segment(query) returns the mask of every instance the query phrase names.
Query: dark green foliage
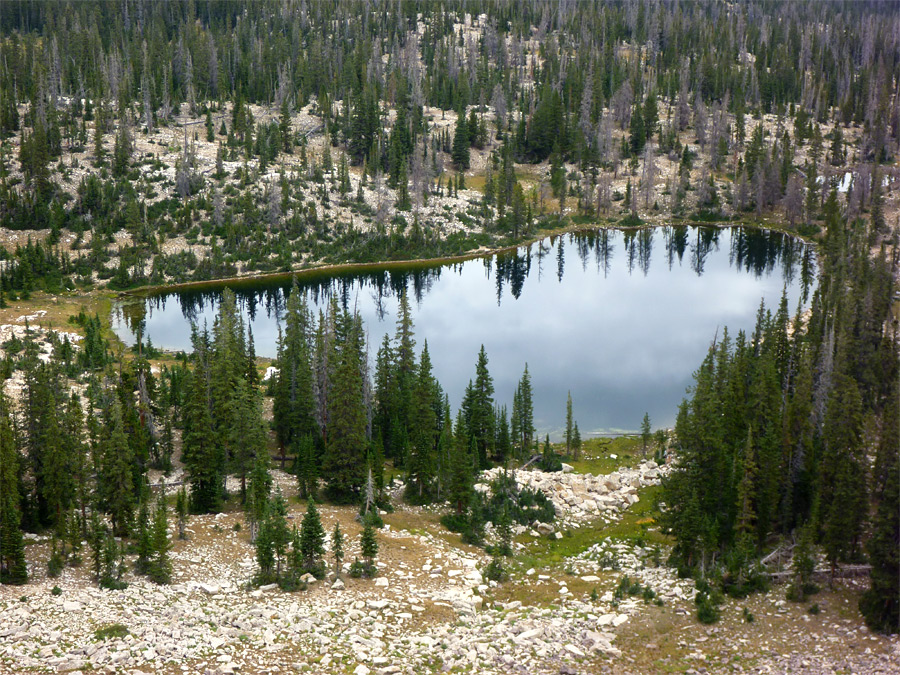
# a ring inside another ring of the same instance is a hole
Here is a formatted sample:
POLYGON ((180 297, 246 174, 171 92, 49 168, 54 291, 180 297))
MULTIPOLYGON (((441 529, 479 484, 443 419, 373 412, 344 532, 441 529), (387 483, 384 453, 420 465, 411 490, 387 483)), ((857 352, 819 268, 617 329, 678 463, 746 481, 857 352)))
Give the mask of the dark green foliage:
POLYGON ((454 133, 453 146, 451 157, 454 166, 459 172, 469 168, 470 159, 469 148, 469 134, 465 117, 464 112, 460 111, 458 114, 454 133))
POLYGON ((376 570, 374 562, 378 552, 378 544, 374 526, 370 523, 365 523, 360 538, 360 550, 364 560, 364 563, 367 569, 367 576, 374 576, 376 570))
POLYGON ((483 575, 486 580, 490 581, 494 581, 498 583, 503 583, 509 580, 509 573, 504 566, 501 558, 497 557, 493 557, 490 563, 485 567, 483 575))
POLYGON ((366 430, 367 424, 364 394, 363 367, 365 359, 362 321, 358 315, 352 316, 345 312, 340 315, 331 313, 341 329, 341 334, 335 336, 329 349, 328 362, 333 369, 333 375, 330 379, 327 405, 328 429, 322 465, 322 474, 326 476, 327 492, 331 499, 345 503, 351 503, 357 500, 364 481, 367 445, 366 430))
POLYGON ((331 537, 331 549, 334 560, 334 572, 336 577, 340 577, 341 568, 344 555, 343 545, 344 541, 344 536, 341 530, 338 522, 336 522, 331 537))
POLYGON ((160 584, 166 584, 170 581, 172 568, 168 553, 170 546, 168 540, 168 515, 164 488, 158 496, 151 529, 152 558, 149 564, 148 575, 153 582, 160 584))
POLYGON ((562 470, 562 462, 558 454, 553 450, 549 440, 549 435, 546 435, 542 450, 542 454, 536 465, 541 471, 550 472, 558 472, 562 470))
POLYGON ((872 538, 868 542, 867 551, 872 564, 871 587, 860 600, 860 608, 870 629, 886 633, 900 632, 900 462, 897 457, 900 452, 900 401, 896 379, 893 384, 892 394, 886 400, 875 470, 874 496, 877 501, 877 509, 874 517, 872 538))
POLYGON ((27 583, 28 575, 24 551, 24 539, 20 528, 21 516, 19 502, 18 469, 18 452, 12 425, 7 412, 5 397, 0 392, 0 583, 19 585, 27 583))
POLYGON ((51 542, 51 553, 47 562, 47 569, 48 577, 53 578, 59 577, 65 565, 65 558, 63 549, 60 546, 56 538, 53 538, 51 542))
POLYGON ((313 499, 309 497, 307 503, 307 510, 301 524, 299 540, 303 572, 308 572, 320 578, 324 576, 325 566, 323 560, 324 552, 325 532, 313 499))

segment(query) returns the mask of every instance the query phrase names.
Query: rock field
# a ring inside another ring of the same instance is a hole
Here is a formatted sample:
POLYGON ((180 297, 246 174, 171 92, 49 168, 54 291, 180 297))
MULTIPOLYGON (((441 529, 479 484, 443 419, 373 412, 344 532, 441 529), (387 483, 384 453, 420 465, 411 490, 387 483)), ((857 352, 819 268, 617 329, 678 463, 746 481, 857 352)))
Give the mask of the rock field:
MULTIPOLYGON (((629 635, 643 629, 645 615, 662 610, 638 597, 615 598, 613 590, 623 573, 652 589, 670 615, 683 620, 695 633, 693 642, 683 641, 683 652, 705 648, 704 628, 692 620, 693 581, 677 579, 672 569, 654 564, 659 551, 613 540, 602 540, 567 561, 566 568, 527 569, 513 562, 513 579, 501 588, 483 579, 481 570, 489 559, 483 551, 462 545, 433 521, 427 510, 400 506, 380 534, 379 575, 375 580, 329 579, 313 583, 308 590, 287 594, 273 587, 247 588, 256 565, 246 532, 235 530, 243 515, 237 512, 190 518, 188 542, 173 541, 173 584, 161 587, 128 572, 126 590, 101 590, 90 581, 87 565, 66 569, 58 580, 46 578, 47 541, 31 536, 27 550, 33 582, 23 587, 0 586, 0 673, 37 672, 176 673, 350 673, 357 675, 434 672, 503 673, 647 672, 635 662, 629 635), (102 639, 96 631, 120 624, 125 630, 102 639)), ((577 528, 593 521, 614 522, 638 497, 639 488, 657 483, 663 468, 646 461, 634 469, 622 469, 605 476, 520 471, 515 475, 520 484, 541 488, 550 495, 560 516, 556 527, 542 535, 556 539, 563 528, 577 528)), ((822 659, 763 653, 760 672, 824 672, 822 659)), ((320 510, 327 530, 338 520, 349 536, 344 552, 350 561, 358 552, 358 527, 348 510, 325 506, 320 510)), ((879 638, 864 660, 851 660, 852 672, 886 672, 875 666, 899 663, 888 656, 898 643, 879 638)), ((296 492, 292 476, 275 471, 276 481, 289 496, 296 492)), ((289 516, 298 523, 304 507, 292 499, 289 516)), ((714 672, 697 656, 695 672, 714 672)))

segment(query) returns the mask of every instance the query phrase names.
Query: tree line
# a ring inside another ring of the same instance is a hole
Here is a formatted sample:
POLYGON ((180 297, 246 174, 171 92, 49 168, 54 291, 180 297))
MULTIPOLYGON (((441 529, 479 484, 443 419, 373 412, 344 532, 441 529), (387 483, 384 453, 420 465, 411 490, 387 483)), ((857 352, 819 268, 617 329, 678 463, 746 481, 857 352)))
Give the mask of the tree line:
POLYGON ((795 574, 791 596, 801 601, 812 588, 812 545, 820 545, 834 571, 838 564, 867 561, 872 564, 872 585, 859 604, 871 628, 896 632, 900 618, 898 500, 897 478, 898 380, 897 324, 890 310, 897 250, 879 237, 877 225, 864 219, 846 223, 833 191, 825 204, 827 229, 820 282, 807 313, 799 306, 792 318, 785 297, 774 312, 761 306, 754 332, 718 335, 696 373, 691 395, 680 406, 675 429, 678 448, 678 467, 664 486, 665 522, 675 538, 672 560, 684 573, 717 580, 724 591, 741 596, 765 583, 757 562, 762 554, 779 544, 794 544, 795 574))

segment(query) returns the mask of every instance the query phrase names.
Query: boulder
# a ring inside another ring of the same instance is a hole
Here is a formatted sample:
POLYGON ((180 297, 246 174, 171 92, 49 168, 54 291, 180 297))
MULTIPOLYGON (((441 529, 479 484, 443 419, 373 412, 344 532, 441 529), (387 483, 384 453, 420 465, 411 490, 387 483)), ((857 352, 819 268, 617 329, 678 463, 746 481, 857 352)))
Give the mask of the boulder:
POLYGON ((534 528, 540 535, 544 536, 548 536, 552 534, 555 530, 554 526, 550 523, 536 522, 534 528))

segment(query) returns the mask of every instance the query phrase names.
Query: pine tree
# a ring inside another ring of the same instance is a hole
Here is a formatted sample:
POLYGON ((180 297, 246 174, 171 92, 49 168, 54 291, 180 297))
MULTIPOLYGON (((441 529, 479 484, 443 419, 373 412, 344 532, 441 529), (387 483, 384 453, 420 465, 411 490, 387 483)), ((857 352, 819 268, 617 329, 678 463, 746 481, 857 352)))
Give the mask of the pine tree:
POLYGON ((266 517, 272 482, 268 467, 268 453, 263 450, 258 453, 250 476, 245 507, 246 515, 250 529, 250 541, 254 542, 266 517))
POLYGON ((321 578, 324 574, 324 566, 322 559, 325 551, 324 544, 326 535, 313 498, 309 497, 307 503, 307 511, 301 523, 300 534, 300 546, 303 568, 305 572, 311 573, 321 578))
POLYGON ((171 578, 171 564, 168 553, 170 546, 168 540, 168 517, 164 485, 158 496, 153 520, 152 535, 152 543, 153 557, 150 567, 149 577, 157 584, 168 584, 171 578))
POLYGON ((19 585, 27 583, 28 575, 24 549, 24 539, 20 528, 21 516, 19 502, 18 469, 18 455, 13 428, 9 417, 5 398, 0 390, 0 584, 10 584, 19 585))
POLYGON ((656 132, 659 121, 658 118, 658 110, 657 99, 655 91, 651 90, 645 99, 642 113, 643 117, 643 125, 645 132, 647 141, 652 139, 656 132))
POLYGON ((280 114, 279 127, 279 131, 282 151, 288 154, 292 153, 293 143, 293 139, 291 127, 291 122, 290 109, 287 97, 286 96, 282 103, 280 114))
POLYGON ((647 453, 647 449, 651 440, 652 435, 651 432, 651 422, 649 417, 649 413, 645 412, 641 425, 642 456, 646 457, 647 453))
POLYGON ((447 494, 448 501, 454 506, 458 515, 462 515, 464 508, 468 506, 474 490, 474 462, 470 450, 470 439, 464 422, 462 410, 458 411, 455 428, 456 432, 451 450, 450 461, 450 473, 447 494))
POLYGON ((861 455, 861 416, 862 402, 857 384, 850 376, 842 372, 844 365, 835 376, 835 382, 828 403, 823 431, 824 446, 820 479, 822 483, 821 500, 823 511, 823 545, 834 573, 838 563, 851 561, 858 556, 866 508, 866 475, 864 459, 861 455))
POLYGON ((453 140, 451 158, 454 166, 459 172, 468 169, 470 163, 469 146, 469 135, 464 113, 462 110, 458 113, 453 140))
POLYGON ((870 588, 864 594, 860 601, 859 606, 868 626, 873 630, 885 633, 900 633, 900 456, 900 401, 897 383, 895 379, 892 393, 886 401, 881 427, 881 433, 874 473, 874 495, 877 500, 877 507, 872 526, 873 534, 866 547, 872 567, 870 588))
POLYGON ((287 521, 287 505, 279 486, 269 503, 265 527, 268 531, 268 535, 276 561, 276 580, 281 579, 282 563, 286 553, 291 533, 288 528, 287 521))
POLYGON ((276 580, 275 568, 276 560, 273 532, 271 521, 268 517, 268 503, 267 505, 267 517, 264 519, 254 542, 255 553, 258 570, 254 582, 261 585, 270 583, 276 580))
POLYGON ((144 574, 148 574, 150 570, 150 563, 153 552, 153 548, 152 535, 150 527, 150 519, 146 496, 141 502, 139 509, 137 520, 137 540, 136 544, 137 560, 135 565, 137 573, 144 574))
POLYGON ((534 432, 533 411, 533 397, 531 381, 527 363, 526 363, 524 371, 516 390, 513 403, 512 426, 512 433, 521 456, 525 456, 530 451, 533 441, 534 432))
POLYGON ((437 470, 436 445, 438 436, 438 413, 441 403, 441 398, 437 383, 432 375, 430 358, 426 341, 422 351, 410 419, 410 441, 411 441, 407 495, 421 502, 429 500, 432 496, 437 470))
POLYGON ((581 459, 582 440, 577 421, 574 425, 572 443, 573 454, 576 459, 581 459))
POLYGON ((401 211, 408 211, 412 204, 409 192, 407 167, 405 158, 404 160, 400 160, 397 181, 397 187, 398 193, 396 205, 397 209, 401 211))
POLYGON ((334 571, 336 579, 340 577, 342 563, 344 556, 343 546, 344 536, 337 521, 331 536, 331 545, 332 555, 334 559, 334 571))
POLYGON ((134 508, 134 488, 132 466, 133 452, 124 428, 121 406, 116 396, 108 410, 108 416, 104 424, 101 442, 100 491, 102 502, 111 519, 114 533, 118 536, 127 536, 129 531, 134 508))
POLYGON ((312 362, 310 344, 311 337, 310 315, 302 293, 295 278, 286 302, 285 329, 279 343, 276 365, 278 372, 274 385, 273 410, 275 432, 284 454, 286 448, 290 448, 296 454, 300 454, 302 442, 320 434, 315 415, 312 362))
POLYGON ((645 119, 639 103, 637 103, 631 117, 629 141, 629 146, 633 156, 639 155, 645 146, 647 139, 647 131, 645 125, 645 119))
POLYGON ((217 440, 210 408, 210 352, 208 336, 204 330, 203 334, 195 334, 191 337, 194 344, 194 369, 189 375, 186 382, 187 398, 184 408, 184 424, 182 457, 190 485, 190 502, 192 511, 196 513, 208 513, 217 511, 222 504, 224 473, 224 456, 221 443, 217 440))
POLYGON ((485 469, 489 467, 488 459, 490 447, 494 438, 493 397, 494 389, 493 380, 488 371, 488 359, 483 344, 480 349, 476 365, 476 378, 474 384, 470 384, 466 391, 463 403, 464 412, 469 435, 475 440, 477 450, 478 466, 485 469))
POLYGON ((566 419, 565 442, 565 452, 566 456, 571 456, 573 435, 573 416, 571 392, 568 391, 566 407, 566 419))
POLYGON ((342 321, 351 324, 341 345, 335 340, 330 360, 334 367, 327 403, 328 416, 327 435, 321 473, 326 477, 328 495, 336 501, 350 504, 356 500, 363 483, 366 465, 367 440, 366 436, 367 414, 364 397, 364 354, 362 348, 362 329, 360 317, 346 315, 342 321))
POLYGON ((378 551, 378 544, 374 527, 370 522, 366 522, 361 533, 360 544, 361 555, 363 556, 366 570, 366 576, 374 576, 376 571, 375 561, 378 551))

